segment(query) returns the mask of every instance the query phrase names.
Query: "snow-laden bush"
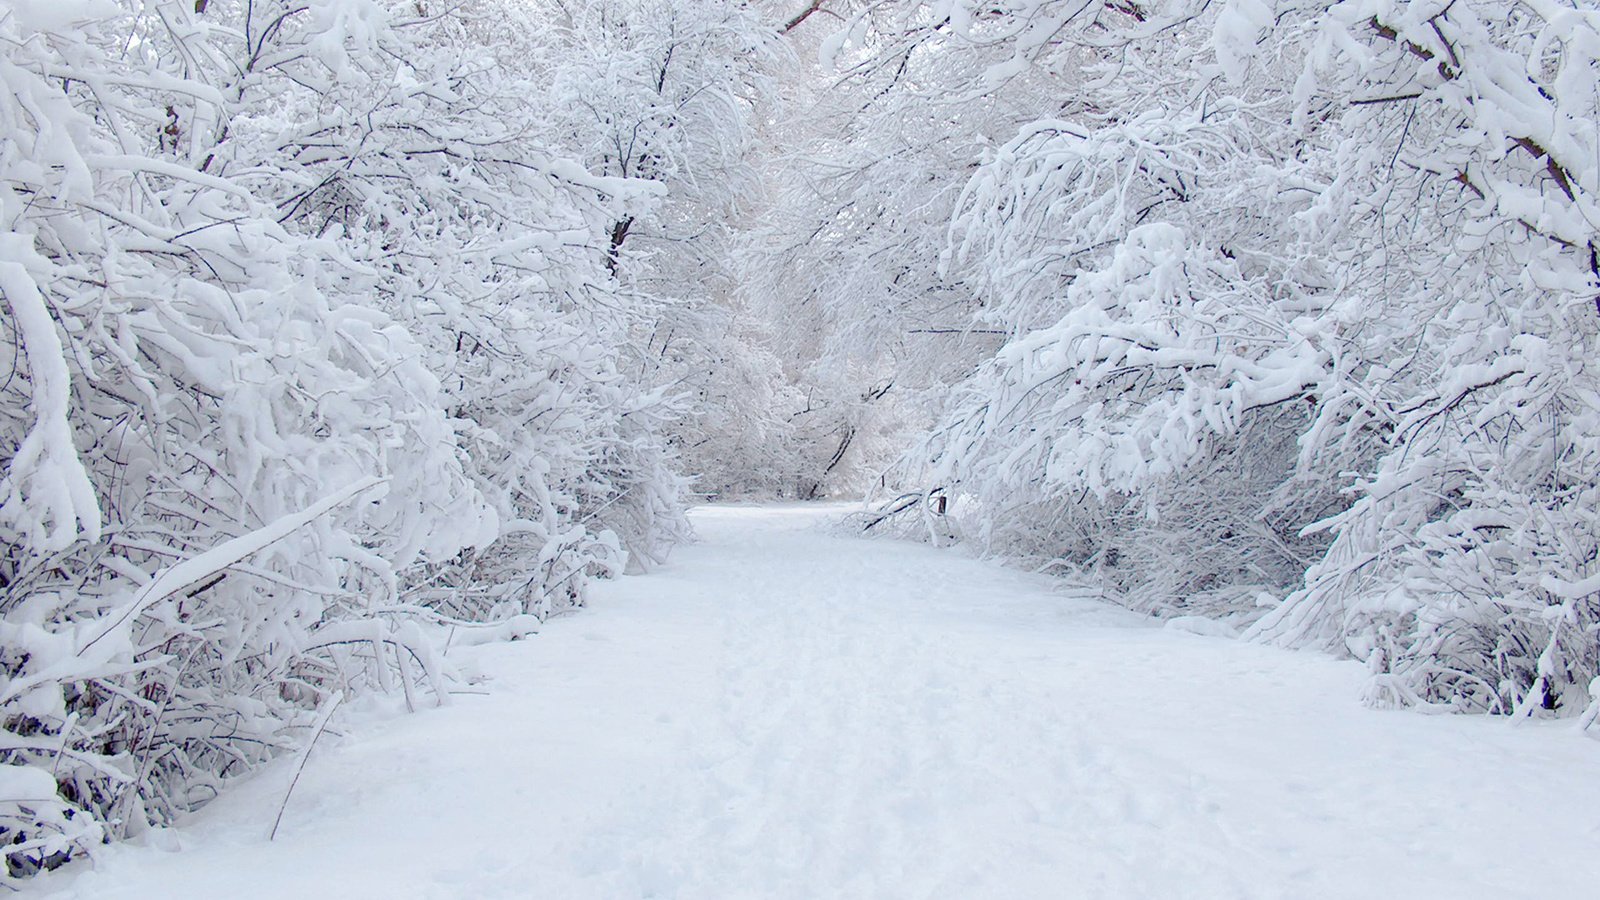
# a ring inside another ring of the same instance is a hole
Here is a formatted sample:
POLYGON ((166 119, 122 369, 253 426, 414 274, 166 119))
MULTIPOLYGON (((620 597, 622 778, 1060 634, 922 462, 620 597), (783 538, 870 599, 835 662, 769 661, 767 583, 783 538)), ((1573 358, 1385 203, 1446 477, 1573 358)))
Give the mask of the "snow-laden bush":
POLYGON ((1375 674, 1369 699, 1525 714, 1541 708, 1570 714, 1584 708, 1589 681, 1600 672, 1600 582, 1600 507, 1593 502, 1600 471, 1600 380, 1592 362, 1600 339, 1595 223, 1600 221, 1600 14, 1590 10, 1496 3, 1445 5, 1388 3, 1336 5, 1313 48, 1323 94, 1349 103, 1337 130, 1340 189, 1327 190, 1309 212, 1307 243, 1333 234, 1344 251, 1345 291, 1363 296, 1358 347, 1365 364, 1344 391, 1351 406, 1364 397, 1383 428, 1382 456, 1353 479, 1351 509, 1326 523, 1336 541, 1299 590, 1257 627, 1260 637, 1340 647, 1368 660, 1375 674))
POLYGON ((580 601, 587 578, 622 565, 625 545, 649 556, 679 532, 678 485, 660 429, 670 410, 661 393, 619 369, 617 344, 647 312, 620 308, 607 266, 609 222, 650 199, 647 188, 593 175, 539 147, 527 79, 487 62, 474 43, 493 7, 468 5, 437 17, 415 2, 27 2, 0 11, 0 353, 15 361, 0 390, 0 830, 9 876, 21 876, 209 800, 226 780, 300 741, 319 708, 349 689, 429 690, 442 703, 448 673, 423 628, 441 620, 466 624, 547 613, 580 601))
POLYGON ((255 118, 233 130, 229 146, 276 169, 262 184, 291 227, 309 237, 338 233, 352 269, 369 274, 372 296, 428 348, 427 364, 440 378, 475 480, 502 520, 501 544, 472 561, 471 589, 460 577, 434 572, 421 596, 439 598, 442 583, 459 613, 465 603, 542 615, 576 601, 591 562, 615 569, 625 546, 637 560, 656 559, 682 529, 676 511, 677 482, 661 432, 679 410, 669 397, 628 372, 631 337, 660 317, 658 304, 619 292, 610 270, 609 232, 616 219, 645 213, 658 199, 659 186, 590 171, 555 154, 544 141, 549 113, 528 100, 543 91, 540 71, 486 62, 479 48, 510 22, 521 45, 538 27, 522 9, 478 5, 433 31, 404 24, 381 36, 380 53, 345 58, 336 79, 325 89, 276 91, 272 118, 255 118), (527 572, 503 566, 507 557, 526 561, 527 572), (485 583, 486 562, 500 575, 485 583))
POLYGON ((1301 458, 1293 436, 1313 424, 1307 400, 1332 374, 1332 356, 1310 318, 1275 325, 1271 298, 1233 262, 1211 248, 1194 248, 1180 229, 1165 223, 1135 227, 1102 270, 1079 273, 1066 290, 1064 319, 1012 341, 962 389, 964 401, 935 437, 933 483, 976 490, 985 510, 980 530, 986 544, 1008 553, 1091 568, 1132 606, 1162 612, 1248 609, 1262 590, 1281 593, 1293 587, 1327 541, 1300 537, 1300 528, 1338 506, 1332 483, 1317 477, 1320 460, 1301 458))
POLYGON ((854 28, 891 60, 913 46, 995 60, 963 89, 1036 109, 1010 140, 986 153, 953 215, 945 278, 976 286, 985 304, 975 323, 1007 334, 1009 343, 960 387, 931 443, 932 485, 965 497, 996 552, 1060 561, 1099 577, 1131 603, 1167 615, 1199 607, 1252 624, 1254 638, 1346 651, 1372 666, 1371 700, 1494 712, 1581 711, 1600 662, 1600 507, 1594 503, 1600 450, 1600 386, 1592 361, 1600 339, 1600 272, 1594 235, 1600 186, 1600 19, 1594 11, 1536 4, 1362 0, 1329 5, 984 3, 949 0, 867 9, 854 28), (1053 74, 1054 92, 1017 80, 1022 72, 1053 74))

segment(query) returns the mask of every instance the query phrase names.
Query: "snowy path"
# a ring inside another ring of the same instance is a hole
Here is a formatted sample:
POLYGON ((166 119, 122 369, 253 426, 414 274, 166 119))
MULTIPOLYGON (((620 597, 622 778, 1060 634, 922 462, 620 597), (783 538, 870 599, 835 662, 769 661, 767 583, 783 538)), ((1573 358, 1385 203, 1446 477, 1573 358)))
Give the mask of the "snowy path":
POLYGON ((556 622, 530 641, 473 650, 495 689, 426 714, 360 720, 347 740, 318 750, 297 788, 277 842, 264 842, 288 772, 279 766, 214 804, 167 840, 184 852, 130 846, 109 851, 96 870, 48 884, 62 896, 119 898, 1148 897, 1570 898, 1600 895, 1600 746, 1559 723, 1511 727, 1502 722, 1367 711, 1356 703, 1359 666, 1160 629, 1115 609, 1050 593, 1049 582, 922 546, 827 536, 816 508, 709 508, 695 514, 703 543, 681 550, 666 571, 604 587, 592 609, 556 622))

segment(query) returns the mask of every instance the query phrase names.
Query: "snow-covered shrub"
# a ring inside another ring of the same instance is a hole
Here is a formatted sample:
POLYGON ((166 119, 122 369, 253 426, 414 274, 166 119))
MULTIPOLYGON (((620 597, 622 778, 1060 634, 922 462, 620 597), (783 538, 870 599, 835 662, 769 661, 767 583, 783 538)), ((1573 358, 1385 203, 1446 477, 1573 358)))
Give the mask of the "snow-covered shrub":
POLYGON ((682 529, 660 391, 621 371, 619 347, 641 315, 618 306, 606 237, 617 211, 650 202, 647 187, 590 173, 539 146, 527 79, 485 60, 471 36, 493 10, 475 5, 436 17, 414 2, 27 2, 0 10, 0 353, 15 361, 0 388, 0 830, 9 876, 24 875, 210 799, 225 781, 297 742, 330 695, 350 689, 429 689, 442 703, 446 674, 422 625, 543 614, 580 601, 586 578, 621 567, 625 546, 653 556, 682 529))
POLYGON ((40 798, 5 796, 9 871, 17 875, 60 858, 103 830, 119 835, 210 796, 218 782, 287 745, 328 686, 364 677, 343 672, 353 639, 367 643, 376 672, 417 653, 418 673, 432 668, 426 644, 375 621, 357 636, 337 624, 384 600, 399 570, 426 554, 446 556, 492 538, 495 522, 469 481, 438 387, 414 338, 388 316, 345 289, 327 253, 282 229, 274 209, 185 138, 184 127, 222 128, 224 97, 207 85, 181 77, 175 51, 206 49, 174 22, 154 28, 134 10, 104 5, 62 10, 23 6, 5 18, 3 207, 5 342, 21 363, 6 385, 4 720, 7 764, 50 773, 75 824, 69 837, 40 798))
MULTIPOLYGON (((1600 405, 1593 359, 1600 337, 1597 258, 1600 17, 1592 10, 1490 1, 1444 3, 1360 0, 1329 5, 1168 2, 1099 5, 946 1, 872 6, 849 31, 890 61, 912 48, 992 60, 964 94, 1036 104, 1009 140, 985 154, 954 214, 944 277, 974 286, 985 304, 973 323, 1004 333, 1009 343, 959 388, 931 442, 931 484, 971 498, 977 526, 999 552, 1055 559, 1095 575, 1139 607, 1175 613, 1198 605, 1248 622, 1255 638, 1350 652, 1373 667, 1372 700, 1495 712, 1580 711, 1597 668, 1600 405), (1043 94, 1022 73, 1054 80, 1043 94)), ((933 103, 907 87, 900 103, 933 103)))
POLYGON ((1293 587, 1327 541, 1300 537, 1298 532, 1337 504, 1332 487, 1311 476, 1316 461, 1301 459, 1292 436, 1311 424, 1308 402, 1331 376, 1332 360, 1308 318, 1274 330, 1270 297, 1231 260, 1211 248, 1194 248, 1180 229, 1166 223, 1138 226, 1120 243, 1104 270, 1080 272, 1067 288, 1063 320, 1015 339, 962 388, 963 403, 937 434, 931 483, 975 491, 987 511, 979 532, 989 546, 1011 554, 1091 568, 1132 605, 1155 611, 1247 612, 1262 589, 1281 593, 1293 587))
POLYGON ((1600 14, 1590 10, 1492 3, 1457 4, 1338 4, 1329 13, 1305 80, 1318 77, 1321 94, 1348 99, 1337 150, 1344 190, 1327 190, 1313 211, 1319 228, 1366 237, 1367 255, 1350 254, 1346 290, 1365 295, 1364 368, 1348 392, 1367 396, 1384 423, 1384 454, 1354 480, 1352 508, 1327 523, 1336 539, 1328 555, 1309 570, 1305 586, 1257 628, 1262 638, 1338 646, 1367 659, 1376 675, 1370 699, 1502 712, 1579 711, 1600 662, 1600 585, 1595 582, 1600 551, 1595 485, 1600 473, 1600 403, 1593 360, 1600 330, 1594 222, 1600 222, 1600 93, 1600 14))
POLYGON ((468 561, 472 575, 431 572, 416 597, 447 598, 456 615, 546 614, 578 601, 589 569, 616 571, 625 545, 639 561, 658 557, 681 530, 671 458, 660 433, 678 410, 647 382, 628 371, 632 337, 660 316, 653 304, 620 292, 611 272, 609 233, 617 219, 646 212, 658 201, 659 187, 618 174, 595 174, 555 154, 544 138, 553 114, 528 100, 544 90, 537 65, 496 65, 479 50, 507 22, 520 24, 515 41, 538 28, 527 11, 479 3, 441 30, 395 29, 383 35, 385 53, 349 58, 330 90, 296 90, 297 78, 282 86, 272 120, 254 120, 231 139, 249 155, 280 168, 268 184, 277 207, 293 212, 288 224, 310 237, 336 231, 353 269, 368 273, 375 298, 426 345, 469 456, 472 476, 505 523, 500 543, 468 561))

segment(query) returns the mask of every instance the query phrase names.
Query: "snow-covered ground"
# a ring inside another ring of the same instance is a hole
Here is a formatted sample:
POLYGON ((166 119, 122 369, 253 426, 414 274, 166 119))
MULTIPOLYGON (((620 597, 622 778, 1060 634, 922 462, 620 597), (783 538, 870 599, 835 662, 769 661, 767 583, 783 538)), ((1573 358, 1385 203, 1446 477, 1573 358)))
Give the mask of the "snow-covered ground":
POLYGON ((252 898, 1211 897, 1579 898, 1600 892, 1600 746, 1565 723, 1524 724, 1370 711, 1358 705, 1359 665, 1169 630, 1093 601, 1063 597, 1049 581, 925 546, 833 536, 819 529, 827 507, 720 508, 695 513, 702 543, 681 550, 665 570, 602 587, 593 606, 524 642, 457 651, 489 676, 489 691, 419 715, 381 716, 355 709, 342 740, 324 738, 299 781, 276 842, 266 840, 291 770, 279 764, 158 839, 107 850, 94 868, 54 874, 30 892, 79 898, 252 898))

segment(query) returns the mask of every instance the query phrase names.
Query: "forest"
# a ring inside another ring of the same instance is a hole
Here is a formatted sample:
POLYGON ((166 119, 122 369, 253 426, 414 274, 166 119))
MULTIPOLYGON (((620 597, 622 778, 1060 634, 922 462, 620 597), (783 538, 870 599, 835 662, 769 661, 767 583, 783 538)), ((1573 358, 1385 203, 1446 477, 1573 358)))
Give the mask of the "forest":
POLYGON ((594 581, 655 568, 692 535, 684 510, 714 500, 866 498, 856 531, 962 546, 1067 581, 1152 618, 1204 617, 1242 640, 1318 651, 1365 664, 1367 705, 1591 724, 1600 714, 1600 10, 1581 0, 7 0, 0 12, 0 825, 7 884, 173 820, 304 741, 344 698, 381 691, 417 708, 443 704, 461 678, 445 649, 520 638, 582 605, 594 581))

